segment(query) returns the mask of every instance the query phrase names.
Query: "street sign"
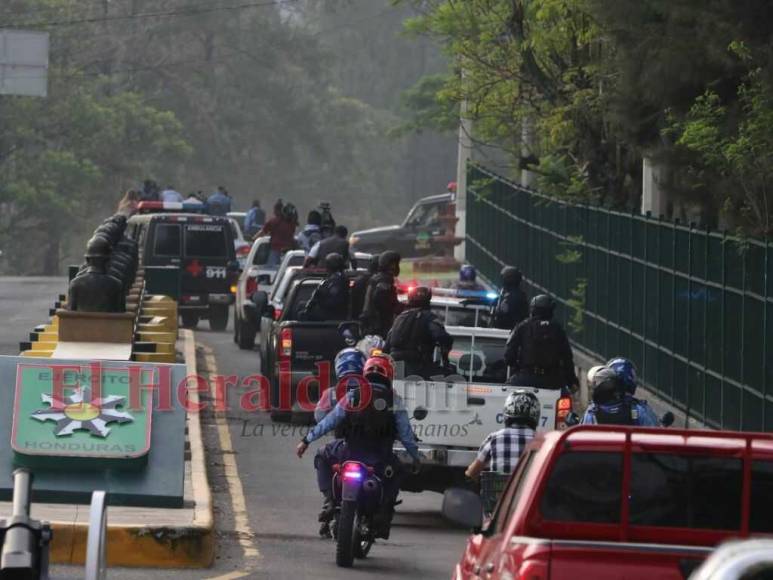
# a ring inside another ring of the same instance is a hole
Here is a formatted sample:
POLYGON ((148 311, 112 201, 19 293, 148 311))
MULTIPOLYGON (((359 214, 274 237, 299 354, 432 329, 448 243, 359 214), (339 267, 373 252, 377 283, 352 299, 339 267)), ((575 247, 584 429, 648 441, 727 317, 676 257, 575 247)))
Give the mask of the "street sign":
POLYGON ((130 408, 130 382, 129 369, 103 369, 95 392, 90 371, 65 373, 62 385, 57 390, 52 369, 43 365, 19 364, 16 384, 12 434, 12 448, 18 455, 68 458, 115 459, 133 460, 144 457, 150 451, 152 398, 145 389, 134 395, 142 397, 135 408, 130 408))
POLYGON ((0 95, 38 96, 43 97, 47 96, 49 58, 49 34, 42 32, 0 29, 0 95))

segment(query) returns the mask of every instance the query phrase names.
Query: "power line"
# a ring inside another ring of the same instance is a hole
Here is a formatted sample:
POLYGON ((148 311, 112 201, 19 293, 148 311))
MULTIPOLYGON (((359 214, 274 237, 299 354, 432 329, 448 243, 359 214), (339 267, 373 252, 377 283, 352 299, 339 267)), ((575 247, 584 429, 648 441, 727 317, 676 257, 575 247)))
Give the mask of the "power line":
POLYGON ((182 16, 189 16, 226 11, 275 6, 297 2, 300 0, 266 0, 255 2, 249 2, 233 5, 212 6, 201 8, 172 10, 108 16, 92 17, 66 20, 19 23, 5 25, 10 28, 17 27, 44 28, 76 25, 149 18, 158 18, 182 16))

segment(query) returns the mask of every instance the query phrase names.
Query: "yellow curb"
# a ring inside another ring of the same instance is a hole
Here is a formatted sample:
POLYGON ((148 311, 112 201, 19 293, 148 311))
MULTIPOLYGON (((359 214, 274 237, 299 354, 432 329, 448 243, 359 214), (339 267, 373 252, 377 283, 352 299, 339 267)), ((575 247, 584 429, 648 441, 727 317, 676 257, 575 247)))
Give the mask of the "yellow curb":
MULTIPOLYGON (((206 568, 212 565, 215 553, 215 537, 212 498, 207 476, 205 453, 199 413, 191 413, 187 415, 188 438, 190 443, 192 492, 194 506, 192 524, 176 526, 155 525, 149 522, 126 525, 110 525, 110 509, 108 509, 107 556, 109 566, 161 568, 206 568)), ((52 522, 53 536, 51 551, 51 561, 57 564, 83 565, 84 561, 89 527, 86 523, 52 522)), ((187 376, 196 376, 196 354, 194 332, 185 329, 182 333, 187 376)), ((198 401, 198 392, 194 389, 189 392, 190 402, 195 405, 198 401)))

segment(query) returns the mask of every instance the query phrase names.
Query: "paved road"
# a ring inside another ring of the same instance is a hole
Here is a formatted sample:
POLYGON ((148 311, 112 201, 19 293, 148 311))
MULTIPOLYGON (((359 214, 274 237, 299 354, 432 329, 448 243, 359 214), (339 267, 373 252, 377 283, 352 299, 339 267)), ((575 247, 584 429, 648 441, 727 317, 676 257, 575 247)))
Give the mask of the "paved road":
MULTIPOLYGON (((351 570, 340 570, 334 564, 334 544, 317 538, 316 515, 320 505, 320 498, 315 485, 311 451, 302 461, 292 454, 300 435, 289 427, 275 427, 265 414, 249 414, 238 409, 238 395, 226 414, 238 475, 235 479, 226 473, 224 456, 214 417, 204 416, 204 429, 217 522, 218 552, 215 567, 205 571, 165 571, 111 570, 110 577, 125 580, 174 577, 179 580, 255 578, 297 578, 388 577, 447 578, 464 545, 465 533, 451 528, 439 517, 441 496, 434 494, 406 494, 396 517, 391 540, 374 545, 371 557, 351 570), (247 530, 232 514, 234 482, 241 484, 247 509, 247 530), (257 556, 244 557, 244 549, 257 551, 257 556)), ((0 278, 0 350, 0 354, 18 354, 18 345, 35 325, 43 322, 56 295, 64 291, 65 284, 63 279, 0 278)), ((219 374, 246 376, 260 371, 259 354, 239 351, 232 342, 230 333, 212 333, 203 324, 196 337, 200 345, 200 370, 206 371, 213 358, 219 374)), ((79 568, 56 567, 53 578, 78 578, 82 573, 79 568)))

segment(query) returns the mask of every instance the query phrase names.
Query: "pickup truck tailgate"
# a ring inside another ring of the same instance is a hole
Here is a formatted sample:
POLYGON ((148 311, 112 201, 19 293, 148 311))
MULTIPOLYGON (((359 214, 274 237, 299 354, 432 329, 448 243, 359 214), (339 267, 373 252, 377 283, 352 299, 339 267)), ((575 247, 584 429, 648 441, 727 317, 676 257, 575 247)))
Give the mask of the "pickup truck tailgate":
MULTIPOLYGON (((396 392, 402 397, 420 444, 475 448, 479 447, 487 435, 503 427, 502 412, 507 395, 518 387, 472 383, 414 382, 397 380, 394 385, 396 392), (418 408, 427 410, 426 417, 419 421, 414 412, 418 408)), ((554 430, 557 402, 561 395, 559 390, 529 389, 538 397, 542 408, 539 430, 554 430)))
POLYGON ((336 354, 347 346, 343 338, 338 331, 339 322, 290 322, 282 325, 282 331, 288 329, 292 334, 292 370, 314 370, 317 362, 328 361, 332 369, 336 354))

